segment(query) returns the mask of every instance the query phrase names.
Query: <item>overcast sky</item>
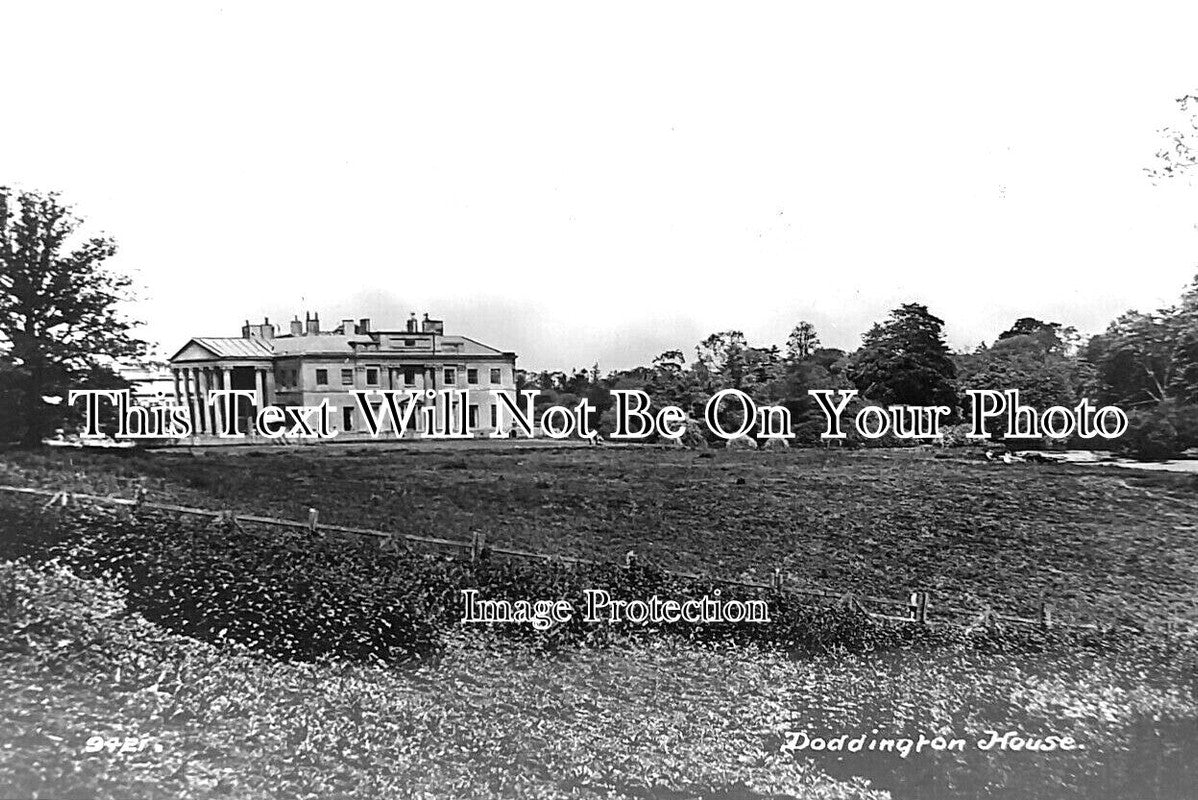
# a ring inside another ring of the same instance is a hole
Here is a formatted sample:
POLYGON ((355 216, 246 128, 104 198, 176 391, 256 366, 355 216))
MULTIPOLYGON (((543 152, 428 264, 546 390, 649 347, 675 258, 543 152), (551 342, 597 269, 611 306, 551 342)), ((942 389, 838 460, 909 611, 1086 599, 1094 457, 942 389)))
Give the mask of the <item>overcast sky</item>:
POLYGON ((113 266, 135 273, 144 300, 133 309, 168 354, 194 335, 237 335, 244 318, 282 320, 311 309, 330 325, 346 315, 399 326, 412 309, 446 319, 446 328, 516 352, 526 368, 628 367, 722 329, 742 329, 754 344, 782 343, 795 321, 811 319, 828 345, 853 348, 868 325, 900 302, 921 300, 946 321, 949 344, 962 349, 993 338, 1017 316, 1039 316, 1095 333, 1122 310, 1171 303, 1198 268, 1198 187, 1153 183, 1144 173, 1162 142, 1158 129, 1181 120, 1173 99, 1198 89, 1198 3, 1130 4, 1106 12, 1094 4, 933 4, 479 3, 80 4, 2 3, 4 79, 0 105, 0 183, 61 192, 94 229, 114 235, 122 251, 113 266))

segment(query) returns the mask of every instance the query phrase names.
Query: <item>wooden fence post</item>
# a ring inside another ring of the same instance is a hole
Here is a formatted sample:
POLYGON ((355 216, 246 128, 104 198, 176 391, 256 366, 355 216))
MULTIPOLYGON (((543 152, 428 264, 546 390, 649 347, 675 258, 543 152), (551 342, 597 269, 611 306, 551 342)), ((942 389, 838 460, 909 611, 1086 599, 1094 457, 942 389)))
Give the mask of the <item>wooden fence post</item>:
POLYGON ((773 589, 780 591, 783 585, 783 579, 781 567, 775 567, 773 575, 772 584, 773 589))
POLYGON ((852 592, 846 592, 837 602, 837 607, 847 609, 851 611, 855 611, 864 615, 868 616, 868 611, 865 607, 852 592))
POLYGON ((308 527, 311 532, 315 533, 318 528, 318 523, 319 513, 317 509, 313 508, 309 508, 308 523, 308 527))
POLYGON ((1046 629, 1051 628, 1052 624, 1052 610, 1050 605, 1046 602, 1041 604, 1040 611, 1040 623, 1042 627, 1046 629))
POLYGON ((928 620, 929 592, 923 591, 911 591, 908 608, 911 621, 926 624, 928 620))
POLYGON ((472 531, 471 552, 471 562, 481 559, 485 550, 485 540, 486 536, 485 532, 472 531))
POLYGON ((636 555, 634 551, 631 550, 626 553, 625 560, 625 564, 626 568, 631 569, 635 567, 636 561, 636 555))
POLYGON ((128 508, 128 513, 130 517, 135 516, 142 508, 147 499, 147 491, 144 486, 139 485, 135 491, 135 495, 131 504, 128 508))

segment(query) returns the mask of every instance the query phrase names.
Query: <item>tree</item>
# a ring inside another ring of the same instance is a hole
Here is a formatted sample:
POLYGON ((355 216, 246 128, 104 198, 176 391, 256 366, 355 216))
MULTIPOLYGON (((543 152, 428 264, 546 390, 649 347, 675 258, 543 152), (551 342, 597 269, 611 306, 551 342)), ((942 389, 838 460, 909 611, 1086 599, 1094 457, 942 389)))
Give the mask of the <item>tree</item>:
POLYGON ((80 235, 81 220, 53 193, 45 194, 0 187, 0 357, 5 363, 17 425, 9 428, 6 438, 17 432, 26 443, 36 442, 66 409, 64 404, 55 409, 42 401, 43 396, 60 395, 98 373, 111 375, 115 359, 144 355, 146 345, 131 334, 134 324, 117 312, 116 303, 129 298, 130 278, 108 270, 104 263, 116 253, 115 243, 105 236, 86 238, 80 235))
MULTIPOLYGON (((1076 358, 1064 352, 1066 346, 1058 334, 1061 325, 1024 318, 999 336, 991 347, 981 346, 974 353, 957 356, 959 389, 1017 389, 1022 403, 1045 409, 1055 405, 1070 407, 1077 402, 1082 372, 1076 358)), ((1005 433, 1005 420, 991 422, 996 434, 1005 433)))
POLYGON ((1034 341, 1047 353, 1075 353, 1079 337, 1075 328, 1071 326, 1066 327, 1054 322, 1047 322, 1031 317, 1024 317, 1019 319, 1008 329, 1000 334, 996 343, 1018 337, 1027 337, 1034 341))
POLYGON ((1101 402, 1132 407, 1153 406, 1166 400, 1172 387, 1176 387, 1175 353, 1181 332, 1177 310, 1171 307, 1150 315, 1130 310, 1110 324, 1105 332, 1092 337, 1081 354, 1093 370, 1096 395, 1101 402))
POLYGON ((1145 460, 1160 460, 1174 458, 1183 452, 1184 444, 1173 422, 1169 419, 1171 412, 1175 413, 1168 403, 1164 403, 1150 409, 1132 411, 1128 430, 1120 440, 1124 450, 1134 458, 1145 460))
POLYGON ((686 365, 684 353, 680 350, 670 350, 664 352, 655 358, 652 363, 653 368, 659 372, 673 376, 679 375, 685 369, 686 365))
POLYGON ((1156 153, 1157 165, 1146 170, 1154 179, 1165 179, 1191 174, 1198 165, 1198 94, 1189 94, 1175 100, 1185 119, 1180 124, 1165 128, 1162 132, 1168 143, 1156 153))
POLYGON ((697 362, 696 367, 700 380, 712 390, 726 388, 742 388, 747 369, 747 356, 748 344, 742 331, 725 331, 712 334, 696 347, 697 362))
POLYGON ((956 370, 943 337, 943 321, 931 314, 924 305, 909 302, 894 310, 888 320, 872 327, 863 337, 863 346, 850 357, 848 368, 849 377, 862 395, 878 403, 905 405, 945 405, 955 409, 957 402, 954 381, 956 370))
POLYGON ((693 370, 687 369, 685 354, 679 350, 669 350, 662 353, 654 359, 643 381, 637 381, 638 370, 626 370, 618 376, 621 385, 617 388, 627 388, 631 386, 642 388, 650 394, 655 406, 676 405, 693 414, 701 405, 703 398, 703 391, 693 370), (633 379, 635 383, 629 384, 629 379, 633 379))
POLYGON ((795 327, 790 334, 787 341, 787 357, 792 360, 799 360, 808 358, 820 345, 820 339, 813 324, 807 321, 801 321, 795 327))

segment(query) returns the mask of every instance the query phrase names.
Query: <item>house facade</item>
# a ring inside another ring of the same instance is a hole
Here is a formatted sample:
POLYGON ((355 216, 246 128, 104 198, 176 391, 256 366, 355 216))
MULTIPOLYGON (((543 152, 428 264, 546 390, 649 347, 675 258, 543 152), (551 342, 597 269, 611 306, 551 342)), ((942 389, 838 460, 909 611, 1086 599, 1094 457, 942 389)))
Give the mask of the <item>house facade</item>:
POLYGON ((167 365, 156 362, 145 362, 141 363, 123 363, 118 365, 115 370, 118 376, 128 382, 132 401, 141 406, 149 406, 170 402, 173 391, 173 375, 167 365))
MULTIPOLYGON (((196 434, 212 434, 221 429, 220 411, 199 401, 210 391, 225 388, 254 391, 255 403, 239 402, 236 412, 244 421, 240 428, 251 435, 256 409, 265 406, 315 406, 327 400, 332 410, 332 427, 339 433, 363 433, 365 426, 353 390, 438 391, 436 398, 421 398, 418 403, 434 405, 436 418, 443 421, 445 413, 462 413, 458 408, 448 409, 441 389, 465 390, 468 420, 475 435, 490 435, 502 420, 491 389, 515 390, 515 353, 499 350, 464 336, 444 334, 443 321, 412 316, 402 328, 375 330, 369 319, 346 319, 330 331, 322 330, 318 315, 307 314, 303 322, 296 317, 282 334, 268 320, 252 326, 247 320, 240 337, 199 337, 191 339, 170 360, 176 403, 190 407, 196 434)), ((415 414, 416 430, 423 430, 423 414, 415 414)))

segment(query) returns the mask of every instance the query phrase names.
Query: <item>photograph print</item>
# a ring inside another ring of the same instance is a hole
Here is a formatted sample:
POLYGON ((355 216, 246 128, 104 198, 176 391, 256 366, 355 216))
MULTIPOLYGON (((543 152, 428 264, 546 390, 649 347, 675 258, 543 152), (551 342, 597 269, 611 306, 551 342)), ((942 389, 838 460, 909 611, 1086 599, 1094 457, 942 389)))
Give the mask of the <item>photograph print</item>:
POLYGON ((951 800, 1192 800, 1198 796, 1198 228, 1198 9, 1189 4, 711 3, 0 3, 4 64, 0 133, 0 800, 951 800))

